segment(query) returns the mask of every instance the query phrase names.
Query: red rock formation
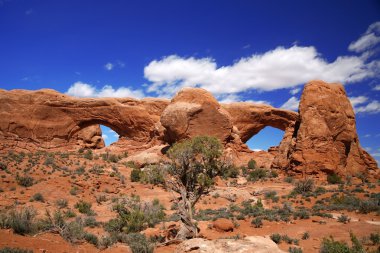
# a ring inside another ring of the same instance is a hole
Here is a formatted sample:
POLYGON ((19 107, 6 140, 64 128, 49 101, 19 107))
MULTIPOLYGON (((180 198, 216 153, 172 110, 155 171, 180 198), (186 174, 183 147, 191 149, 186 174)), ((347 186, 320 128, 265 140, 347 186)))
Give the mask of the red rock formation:
POLYGON ((203 135, 210 135, 219 138, 223 143, 227 143, 232 134, 232 124, 230 116, 220 105, 216 99, 212 95, 212 94, 203 89, 191 88, 186 88, 177 93, 177 94, 163 112, 161 116, 161 125, 166 128, 166 135, 168 143, 172 143, 182 139, 190 138, 194 136, 203 135))
POLYGON ((0 90, 0 149, 10 149, 19 148, 27 150, 44 149, 54 149, 86 147, 103 147, 99 132, 88 133, 89 130, 82 130, 94 125, 103 124, 113 129, 121 136, 131 141, 145 144, 150 143, 154 144, 163 134, 163 129, 159 121, 161 113, 169 101, 161 99, 145 99, 139 100, 128 98, 103 98, 99 99, 87 98, 74 98, 57 92, 53 90, 42 90, 36 91, 14 90, 10 91, 0 90))
POLYGON ((341 175, 355 174, 355 173, 369 171, 377 172, 377 167, 376 163, 372 157, 360 147, 358 136, 356 130, 355 115, 351 104, 347 97, 343 85, 339 84, 330 84, 320 81, 313 81, 306 84, 301 99, 299 109, 300 119, 295 125, 288 128, 282 141, 279 148, 279 154, 273 165, 298 174, 304 174, 337 173, 341 175))

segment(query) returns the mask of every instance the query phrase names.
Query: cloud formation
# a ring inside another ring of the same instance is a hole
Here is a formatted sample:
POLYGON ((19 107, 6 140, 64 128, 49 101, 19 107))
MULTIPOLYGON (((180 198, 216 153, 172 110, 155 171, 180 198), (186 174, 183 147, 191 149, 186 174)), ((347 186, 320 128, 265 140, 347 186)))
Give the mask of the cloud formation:
POLYGON ((293 96, 287 100, 281 107, 281 108, 289 110, 298 111, 298 107, 299 107, 300 100, 299 100, 294 96, 293 96))
POLYGON ((359 39, 355 41, 350 44, 348 49, 351 51, 359 53, 364 52, 364 51, 372 48, 377 45, 380 41, 380 22, 375 22, 369 26, 367 30, 359 39))
POLYGON ((331 62, 326 61, 314 46, 301 46, 295 45, 289 48, 279 47, 261 54, 254 54, 249 57, 239 59, 230 65, 218 66, 215 60, 209 57, 204 58, 186 57, 171 55, 151 61, 144 69, 144 77, 152 83, 148 86, 148 92, 154 92, 160 96, 169 97, 183 87, 203 87, 216 95, 223 94, 233 94, 249 90, 270 91, 287 88, 292 89, 291 94, 297 94, 297 86, 314 79, 320 79, 331 82, 354 83, 380 75, 380 60, 370 60, 372 54, 369 50, 379 43, 380 22, 376 22, 370 26, 363 36, 349 45, 349 50, 360 53, 361 55, 340 56, 331 62))
POLYGON ((116 67, 120 68, 124 68, 125 67, 125 63, 119 60, 118 60, 114 62, 109 62, 104 65, 104 68, 108 71, 110 71, 116 67))
POLYGON ((115 89, 110 85, 106 85, 99 89, 92 85, 78 81, 79 82, 75 82, 67 91, 66 94, 73 96, 80 97, 125 97, 142 98, 145 96, 142 90, 134 90, 126 87, 122 87, 115 89))
POLYGON ((376 100, 373 101, 364 106, 357 107, 355 111, 358 113, 366 113, 375 114, 380 113, 380 102, 376 100))

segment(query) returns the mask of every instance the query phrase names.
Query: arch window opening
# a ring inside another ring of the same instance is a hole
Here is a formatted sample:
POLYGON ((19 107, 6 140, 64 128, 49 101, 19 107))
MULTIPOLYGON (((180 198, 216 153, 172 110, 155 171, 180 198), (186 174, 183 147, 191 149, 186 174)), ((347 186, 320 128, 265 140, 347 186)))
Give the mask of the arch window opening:
POLYGON ((267 126, 263 129, 257 134, 251 137, 246 143, 251 150, 254 151, 259 151, 263 150, 266 151, 271 147, 275 146, 279 146, 284 134, 284 131, 280 130, 279 129, 267 126))
POLYGON ((100 126, 102 133, 102 137, 104 141, 106 147, 107 147, 113 143, 119 140, 119 136, 115 131, 108 127, 103 125, 100 125, 100 126))

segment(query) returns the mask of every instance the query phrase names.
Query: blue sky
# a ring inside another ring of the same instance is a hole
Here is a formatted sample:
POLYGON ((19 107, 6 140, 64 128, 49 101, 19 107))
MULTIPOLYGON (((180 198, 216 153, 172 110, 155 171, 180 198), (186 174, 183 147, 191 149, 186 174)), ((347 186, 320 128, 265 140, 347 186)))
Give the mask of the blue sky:
MULTIPOLYGON (((250 1, 246 0, 222 1, 191 1, 165 0, 161 1, 81 0, 52 1, 44 0, 0 0, 0 89, 32 89, 51 88, 71 95, 85 97, 113 96, 152 97, 170 97, 182 87, 189 86, 203 87, 210 91, 221 101, 252 101, 269 103, 274 106, 296 110, 303 84, 312 79, 343 82, 357 113, 357 127, 361 143, 376 159, 380 160, 380 63, 379 59, 380 39, 380 1, 295 1, 250 1)), ((248 142, 250 148, 263 149, 278 144, 282 136, 282 131, 267 128, 248 142)), ((105 129, 107 143, 115 140, 114 134, 105 129)))

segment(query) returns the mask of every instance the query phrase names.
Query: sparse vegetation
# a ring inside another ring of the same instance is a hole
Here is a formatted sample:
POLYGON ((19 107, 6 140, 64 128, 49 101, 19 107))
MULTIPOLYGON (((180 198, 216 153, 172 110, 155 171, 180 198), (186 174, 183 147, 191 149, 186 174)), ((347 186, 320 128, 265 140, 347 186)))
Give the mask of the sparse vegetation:
POLYGON ((16 248, 5 247, 5 248, 0 249, 0 253, 33 253, 33 251, 31 250, 26 249, 16 248))
POLYGON ((32 200, 36 201, 43 202, 45 201, 43 195, 41 193, 37 193, 33 195, 32 200))
POLYGON ((300 180, 295 183, 295 187, 294 187, 293 191, 298 194, 304 194, 313 191, 314 185, 314 184, 313 180, 309 178, 309 179, 300 180))
POLYGON ((34 183, 34 179, 31 177, 27 175, 21 176, 17 175, 16 178, 17 183, 22 186, 27 187, 29 187, 33 185, 34 183))
POLYGON ((86 202, 82 200, 80 200, 80 201, 76 203, 74 207, 77 208, 80 213, 89 215, 93 215, 95 214, 93 210, 91 208, 91 203, 86 202))
POLYGON ((329 184, 341 184, 342 182, 342 180, 340 176, 334 173, 333 174, 329 174, 327 177, 327 180, 329 184))

